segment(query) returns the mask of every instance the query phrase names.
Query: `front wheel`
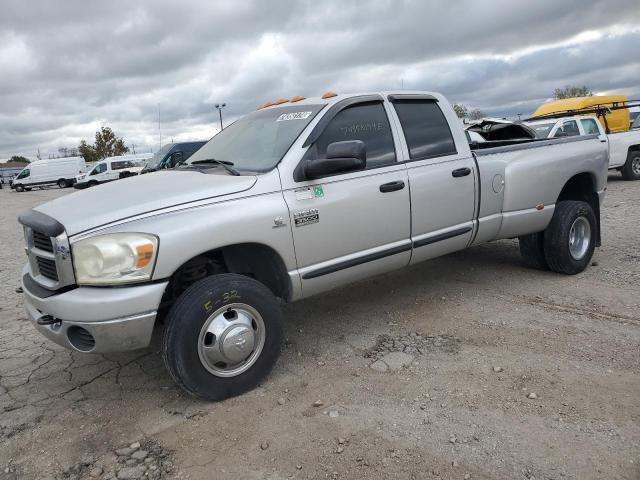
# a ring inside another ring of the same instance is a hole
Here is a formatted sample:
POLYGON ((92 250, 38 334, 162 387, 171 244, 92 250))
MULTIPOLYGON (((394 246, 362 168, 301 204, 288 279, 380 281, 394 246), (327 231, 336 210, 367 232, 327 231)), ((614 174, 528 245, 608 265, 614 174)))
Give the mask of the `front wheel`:
POLYGON ((190 394, 203 399, 217 401, 244 393, 256 387, 270 372, 279 356, 283 335, 282 315, 277 300, 269 289, 260 282, 245 276, 234 274, 220 274, 211 276, 197 282, 186 290, 177 300, 168 313, 162 344, 163 359, 169 372, 178 385, 190 394))
POLYGON ((552 271, 567 274, 576 274, 582 272, 590 262, 595 249, 595 241, 597 230, 597 224, 596 217, 591 206, 587 203, 582 201, 562 201, 557 203, 552 219, 544 234, 544 253, 547 264, 552 271))
POLYGON ((629 153, 627 159, 624 165, 621 169, 622 175, 625 180, 640 180, 640 151, 633 151, 629 153))
POLYGON ((19 184, 17 185, 15 185, 14 188, 16 192, 23 192, 24 190, 24 186, 19 184))
POLYGON ((65 188, 69 185, 67 185, 67 181, 64 179, 59 179, 57 183, 58 187, 61 189, 65 188))

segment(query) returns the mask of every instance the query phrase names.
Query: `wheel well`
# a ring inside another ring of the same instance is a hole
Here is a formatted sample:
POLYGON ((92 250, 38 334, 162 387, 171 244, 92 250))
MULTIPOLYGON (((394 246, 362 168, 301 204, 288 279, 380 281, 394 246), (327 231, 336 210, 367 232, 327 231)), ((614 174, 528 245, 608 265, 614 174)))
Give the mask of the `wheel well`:
POLYGON ((601 246, 600 210, 599 198, 597 194, 593 176, 590 173, 584 172, 574 176, 566 182, 558 198, 558 202, 565 200, 572 200, 583 201, 590 204, 595 214, 597 223, 596 246, 601 246))
POLYGON ((291 297, 291 287, 286 267, 280 256, 271 248, 265 245, 253 243, 246 243, 227 246, 202 253, 188 260, 173 273, 163 296, 161 308, 169 307, 189 286, 207 276, 219 273, 235 273, 248 276, 257 280, 269 288, 276 297, 289 301, 291 297))
POLYGON ((636 145, 631 145, 628 149, 628 154, 632 153, 633 152, 640 152, 640 144, 636 145))

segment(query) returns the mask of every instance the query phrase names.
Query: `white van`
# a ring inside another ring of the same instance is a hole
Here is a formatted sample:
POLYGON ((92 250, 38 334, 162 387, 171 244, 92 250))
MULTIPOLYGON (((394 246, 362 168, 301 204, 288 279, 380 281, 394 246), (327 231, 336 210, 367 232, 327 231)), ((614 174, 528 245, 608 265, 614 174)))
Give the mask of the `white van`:
POLYGON ((76 176, 74 187, 79 189, 94 186, 103 183, 139 174, 147 160, 154 156, 151 152, 146 154, 139 154, 108 157, 101 161, 94 164, 92 168, 87 173, 76 176))
POLYGON ((23 169, 16 177, 13 181, 11 187, 18 192, 29 190, 34 187, 41 188, 47 186, 56 185, 61 188, 65 188, 74 184, 76 176, 86 170, 86 164, 83 157, 64 157, 66 158, 47 159, 39 160, 32 162, 23 169))

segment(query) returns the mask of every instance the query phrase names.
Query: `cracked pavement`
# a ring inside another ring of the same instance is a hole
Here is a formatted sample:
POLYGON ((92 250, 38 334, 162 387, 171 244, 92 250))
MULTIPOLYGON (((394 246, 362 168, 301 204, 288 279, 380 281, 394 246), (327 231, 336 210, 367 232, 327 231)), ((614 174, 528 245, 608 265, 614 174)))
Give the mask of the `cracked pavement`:
POLYGON ((603 211, 603 246, 593 257, 597 264, 574 278, 526 269, 520 261, 516 241, 502 241, 480 246, 285 307, 287 341, 275 371, 261 387, 243 396, 212 405, 186 396, 173 384, 160 359, 157 338, 148 350, 116 355, 89 355, 67 351, 40 336, 25 318, 18 286, 24 258, 22 231, 15 219, 21 211, 73 191, 53 189, 20 193, 0 189, 0 275, 2 294, 0 301, 0 479, 54 478, 88 453, 108 463, 114 449, 146 438, 174 452, 176 478, 460 478, 640 479, 640 234, 640 182, 624 182, 612 173, 603 211), (371 368, 371 351, 383 341, 389 351, 407 351, 410 359, 398 370, 381 372, 371 368), (457 348, 431 341, 429 348, 406 348, 403 342, 440 336, 455 342, 457 348))

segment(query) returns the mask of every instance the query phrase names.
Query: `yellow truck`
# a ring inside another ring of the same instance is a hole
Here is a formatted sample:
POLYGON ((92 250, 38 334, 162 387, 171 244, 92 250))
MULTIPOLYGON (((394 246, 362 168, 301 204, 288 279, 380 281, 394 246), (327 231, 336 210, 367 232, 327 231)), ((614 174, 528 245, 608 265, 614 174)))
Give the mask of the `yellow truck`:
POLYGON ((545 103, 536 110, 532 117, 538 117, 545 116, 559 112, 564 112, 566 116, 583 114, 593 115, 596 110, 600 109, 605 112, 599 119, 604 129, 609 133, 625 132, 629 130, 630 126, 630 113, 628 108, 619 108, 628 105, 628 97, 621 95, 609 95, 607 96, 596 96, 580 97, 557 100, 545 103))
POLYGON ((596 96, 572 98, 548 102, 540 106, 531 117, 524 123, 532 127, 537 125, 538 129, 542 129, 544 121, 548 121, 548 130, 552 136, 554 132, 562 131, 564 136, 592 134, 596 131, 581 129, 583 122, 594 122, 585 118, 596 116, 602 127, 602 131, 597 133, 603 142, 607 142, 609 149, 609 169, 620 171, 626 180, 640 180, 640 129, 630 129, 630 107, 640 105, 639 101, 629 101, 625 95, 611 95, 609 96, 596 96), (576 125, 576 129, 557 128, 566 124, 576 125))

